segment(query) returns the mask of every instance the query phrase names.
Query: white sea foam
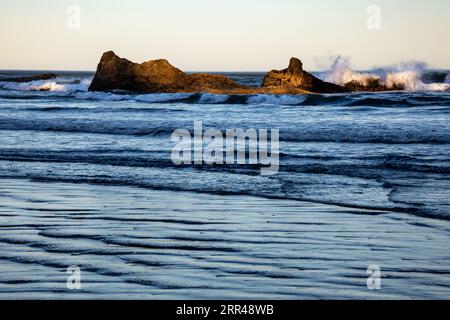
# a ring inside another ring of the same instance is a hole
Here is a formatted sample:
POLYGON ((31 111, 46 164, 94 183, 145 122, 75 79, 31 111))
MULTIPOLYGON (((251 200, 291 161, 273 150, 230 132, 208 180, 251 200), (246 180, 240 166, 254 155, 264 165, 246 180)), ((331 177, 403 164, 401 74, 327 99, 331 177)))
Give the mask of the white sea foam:
POLYGON ((326 81, 334 83, 340 85, 344 85, 350 82, 355 81, 363 85, 368 85, 370 80, 375 79, 382 79, 378 75, 370 73, 362 73, 351 70, 350 65, 349 59, 340 57, 336 59, 326 77, 326 81))
POLYGON ((59 79, 49 81, 45 80, 40 80, 23 83, 9 82, 0 82, 0 87, 4 89, 23 91, 45 91, 64 92, 71 93, 83 91, 87 91, 91 81, 87 79, 77 82, 76 79, 71 80, 67 79, 63 80, 59 79))
POLYGON ((174 101, 186 99, 194 95, 190 93, 164 93, 132 95, 133 94, 121 94, 105 92, 80 92, 74 95, 75 99, 86 100, 92 99, 93 100, 114 101, 133 100, 133 101, 146 102, 152 103, 174 101))
POLYGON ((144 94, 132 96, 131 97, 130 99, 133 99, 137 101, 144 102, 149 102, 153 103, 162 102, 174 101, 181 100, 189 98, 194 94, 191 93, 158 93, 154 94, 144 94))
MULTIPOLYGON (((88 89, 92 79, 80 79, 60 77, 52 80, 41 80, 24 83, 6 82, 0 82, 0 89, 23 91, 48 91, 82 100, 90 100, 119 101, 128 100, 141 102, 154 103, 177 101, 195 97, 194 101, 201 104, 218 104, 227 103, 233 97, 226 95, 204 93, 197 95, 190 93, 133 94, 123 93, 89 92, 88 89)), ((338 58, 327 73, 325 73, 324 80, 341 85, 354 81, 364 86, 368 85, 375 80, 389 88, 403 87, 409 91, 441 91, 450 90, 450 75, 447 75, 445 82, 425 84, 421 80, 421 76, 426 69, 426 65, 418 63, 402 64, 394 67, 378 70, 374 72, 356 72, 351 69, 349 58, 338 58)), ((281 95, 259 94, 242 99, 242 103, 255 104, 296 105, 305 101, 305 97, 300 95, 281 95)))
POLYGON ((326 81, 341 85, 347 84, 351 82, 355 82, 364 86, 368 85, 370 81, 377 80, 388 88, 404 87, 408 91, 441 91, 448 90, 450 87, 449 77, 447 75, 446 83, 438 83, 426 84, 421 81, 421 75, 426 69, 426 65, 422 63, 405 63, 392 67, 381 70, 377 73, 365 73, 353 71, 350 66, 350 60, 347 58, 339 57, 333 64, 326 77, 326 81))
MULTIPOLYGON (((84 100, 85 99, 112 101, 118 101, 129 100, 143 102, 154 103, 176 101, 187 99, 192 97, 196 94, 190 93, 168 93, 146 94, 135 95, 129 94, 120 94, 101 92, 80 92, 75 94, 75 98, 84 100)), ((262 94, 260 95, 248 96, 247 103, 250 104, 265 104, 288 105, 300 104, 305 101, 305 96, 276 95, 262 94)), ((230 95, 204 93, 199 96, 197 103, 204 104, 218 104, 225 103, 230 99, 230 95)))
POLYGON ((250 96, 247 101, 248 103, 253 104, 265 104, 286 105, 293 105, 300 104, 306 100, 305 96, 299 95, 276 95, 264 94, 260 94, 258 95, 250 96))
POLYGON ((81 100, 96 100, 113 101, 130 100, 130 96, 128 95, 122 95, 106 92, 79 92, 74 95, 75 98, 81 100))
POLYGON ((421 75, 418 71, 412 70, 407 71, 387 73, 386 82, 387 87, 391 88, 398 84, 403 85, 407 91, 444 91, 450 88, 450 83, 430 83, 428 84, 421 81, 421 75))
POLYGON ((203 94, 202 94, 199 100, 199 103, 206 104, 218 104, 226 102, 229 98, 229 95, 225 95, 213 94, 205 93, 203 94))

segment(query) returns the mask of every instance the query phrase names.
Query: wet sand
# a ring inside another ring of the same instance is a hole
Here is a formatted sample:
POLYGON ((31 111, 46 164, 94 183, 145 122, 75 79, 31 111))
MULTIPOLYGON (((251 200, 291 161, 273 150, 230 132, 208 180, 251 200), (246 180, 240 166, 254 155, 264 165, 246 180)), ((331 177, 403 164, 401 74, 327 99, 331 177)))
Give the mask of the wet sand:
POLYGON ((400 299, 407 298, 444 299, 450 297, 450 222, 384 211, 373 211, 287 200, 274 200, 245 196, 226 196, 179 192, 161 191, 123 186, 109 186, 0 179, 0 299, 352 299, 400 299), (66 286, 66 268, 74 264, 81 268, 81 290, 68 290, 66 286), (382 270, 381 289, 372 291, 366 287, 368 265, 378 265, 382 270))

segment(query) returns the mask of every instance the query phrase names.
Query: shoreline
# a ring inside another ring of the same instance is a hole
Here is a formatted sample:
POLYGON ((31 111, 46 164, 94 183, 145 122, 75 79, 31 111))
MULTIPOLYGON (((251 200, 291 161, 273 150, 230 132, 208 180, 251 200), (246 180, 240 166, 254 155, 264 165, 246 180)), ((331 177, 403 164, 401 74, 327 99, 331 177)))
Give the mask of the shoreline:
POLYGON ((358 298, 363 299, 398 299, 411 298, 438 299, 450 294, 448 242, 450 238, 450 224, 446 221, 422 218, 400 213, 370 214, 362 215, 349 208, 291 200, 271 200, 248 196, 224 196, 183 192, 160 191, 124 186, 105 186, 56 182, 48 183, 27 181, 23 179, 0 179, 0 220, 2 232, 0 238, 0 297, 6 299, 89 299, 93 298, 110 299, 211 299, 324 299, 358 298), (83 273, 82 280, 83 290, 71 291, 65 287, 66 269, 70 265, 79 265, 83 273), (374 263, 382 269, 382 290, 371 291, 366 288, 366 268, 374 263))
POLYGON ((25 180, 30 182, 45 183, 64 183, 77 185, 78 184, 82 185, 84 184, 96 186, 113 187, 122 187, 142 189, 144 190, 177 193, 199 194, 204 195, 228 197, 239 196, 246 197, 259 198, 267 200, 282 201, 290 201, 302 203, 308 203, 327 206, 332 206, 349 210, 359 210, 361 215, 369 214, 372 215, 377 215, 393 213, 411 215, 409 216, 441 221, 450 221, 450 217, 412 212, 412 208, 388 208, 372 206, 372 207, 354 204, 346 204, 334 202, 329 202, 310 199, 297 199, 293 197, 284 197, 261 194, 246 194, 238 191, 234 192, 222 191, 205 191, 193 189, 172 189, 168 188, 135 184, 121 184, 113 182, 109 183, 108 182, 75 181, 69 179, 33 178, 5 177, 0 177, 0 179, 15 180, 25 180))

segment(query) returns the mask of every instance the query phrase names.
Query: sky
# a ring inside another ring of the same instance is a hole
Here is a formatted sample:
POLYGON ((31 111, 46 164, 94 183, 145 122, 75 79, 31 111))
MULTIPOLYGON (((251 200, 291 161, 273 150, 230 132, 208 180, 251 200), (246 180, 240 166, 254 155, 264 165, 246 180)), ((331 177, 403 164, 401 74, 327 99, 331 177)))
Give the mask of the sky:
POLYGON ((316 0, 312 1, 292 0, 72 0, 0 0, 0 69, 73 70, 94 70, 103 52, 113 50, 120 56, 136 62, 160 58, 168 59, 172 64, 185 71, 262 71, 285 68, 291 56, 299 57, 307 70, 326 70, 338 55, 349 57, 355 69, 369 69, 373 67, 390 66, 403 62, 426 62, 430 67, 450 69, 450 42, 447 34, 450 29, 450 0, 316 0), (80 15, 70 9, 74 5, 80 9, 80 15), (374 5, 379 8, 379 12, 367 10, 374 5))

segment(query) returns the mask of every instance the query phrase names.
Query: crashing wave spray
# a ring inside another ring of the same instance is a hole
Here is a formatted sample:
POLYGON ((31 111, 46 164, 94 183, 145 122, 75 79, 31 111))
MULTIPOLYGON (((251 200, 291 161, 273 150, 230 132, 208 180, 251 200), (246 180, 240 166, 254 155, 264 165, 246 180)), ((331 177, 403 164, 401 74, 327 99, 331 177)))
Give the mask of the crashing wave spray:
POLYGON ((370 73, 366 73, 354 72, 350 67, 350 59, 339 56, 335 61, 331 67, 330 71, 328 73, 326 80, 333 83, 340 85, 345 85, 352 82, 357 82, 364 86, 368 86, 370 81, 374 80, 381 80, 379 76, 370 73))
POLYGON ((82 80, 76 79, 59 79, 51 81, 43 80, 39 80, 28 82, 23 83, 9 82, 0 82, 0 88, 12 90, 27 91, 46 91, 59 92, 70 93, 83 92, 87 91, 89 85, 91 81, 87 79, 82 80))
POLYGON ((326 77, 327 81, 354 89, 375 91, 394 90, 421 91, 429 90, 430 91, 441 91, 448 90, 450 86, 448 82, 444 83, 433 83, 427 84, 422 81, 422 75, 426 69, 426 64, 422 63, 413 63, 401 64, 391 68, 381 69, 379 73, 359 72, 353 71, 350 66, 350 59, 339 56, 333 64, 326 77))

